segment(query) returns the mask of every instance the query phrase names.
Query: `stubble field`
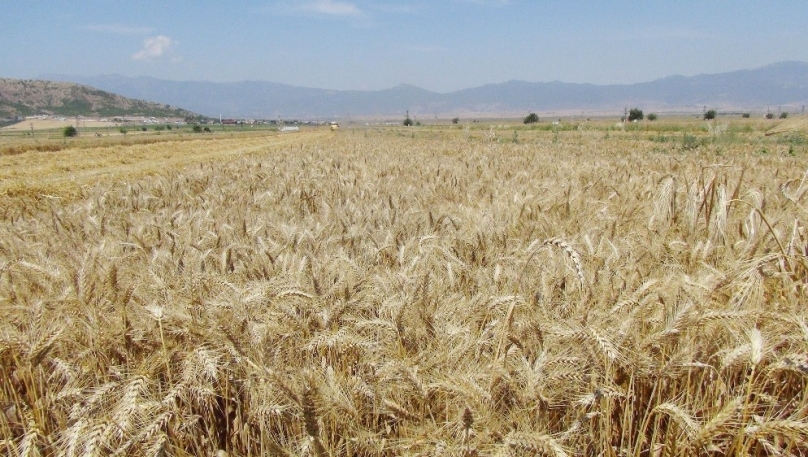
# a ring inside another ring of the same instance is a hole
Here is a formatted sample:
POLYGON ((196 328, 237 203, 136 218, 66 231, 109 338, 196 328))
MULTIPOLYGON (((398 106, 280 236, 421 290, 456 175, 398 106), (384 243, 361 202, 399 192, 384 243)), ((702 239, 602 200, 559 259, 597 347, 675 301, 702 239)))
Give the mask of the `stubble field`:
POLYGON ((803 455, 808 452, 808 322, 806 315, 808 157, 802 137, 767 138, 756 124, 720 129, 692 121, 655 127, 551 129, 443 127, 366 129, 156 143, 1 156, 0 237, 0 449, 9 455, 307 455, 324 456, 465 455, 803 455), (46 166, 75 153, 77 170, 46 166), (139 146, 152 151, 148 159, 135 160, 139 146), (97 152, 99 161, 78 161, 97 152))

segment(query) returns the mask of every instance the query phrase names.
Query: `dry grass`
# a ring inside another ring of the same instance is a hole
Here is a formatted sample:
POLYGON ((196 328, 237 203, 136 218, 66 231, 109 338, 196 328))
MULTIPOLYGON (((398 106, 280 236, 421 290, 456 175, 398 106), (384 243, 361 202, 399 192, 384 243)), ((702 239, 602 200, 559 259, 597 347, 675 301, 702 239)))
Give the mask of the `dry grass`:
POLYGON ((250 139, 200 143, 196 163, 163 161, 136 180, 89 187, 73 200, 36 199, 23 192, 4 196, 0 240, 0 367, 0 446, 10 455, 544 455, 805 455, 807 434, 808 322, 806 311, 805 156, 754 155, 751 145, 654 153, 658 145, 632 136, 597 132, 523 132, 518 143, 488 140, 486 131, 348 131, 262 149, 250 139))
POLYGON ((800 132, 804 134, 808 131, 808 120, 803 117, 784 120, 786 121, 778 121, 777 125, 767 130, 766 134, 771 135, 792 132, 800 132))
POLYGON ((176 169, 193 164, 205 163, 295 146, 299 147, 308 142, 322 138, 327 132, 307 131, 292 135, 266 134, 234 138, 225 136, 201 136, 197 135, 161 140, 155 136, 133 141, 121 140, 113 141, 93 140, 52 148, 45 147, 35 150, 24 150, 20 154, 0 155, 0 195, 18 196, 23 195, 40 198, 47 197, 68 197, 79 195, 87 188, 101 184, 109 185, 124 179, 133 180, 168 169, 176 169))

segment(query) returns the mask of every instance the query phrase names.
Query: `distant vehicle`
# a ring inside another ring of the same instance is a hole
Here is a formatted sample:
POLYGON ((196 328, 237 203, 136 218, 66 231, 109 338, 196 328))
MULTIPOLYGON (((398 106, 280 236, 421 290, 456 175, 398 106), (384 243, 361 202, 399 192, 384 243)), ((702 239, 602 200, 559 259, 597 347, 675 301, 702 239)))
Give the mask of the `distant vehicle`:
POLYGON ((282 132, 288 132, 299 131, 299 127, 297 126, 283 126, 285 127, 281 127, 280 130, 282 132))

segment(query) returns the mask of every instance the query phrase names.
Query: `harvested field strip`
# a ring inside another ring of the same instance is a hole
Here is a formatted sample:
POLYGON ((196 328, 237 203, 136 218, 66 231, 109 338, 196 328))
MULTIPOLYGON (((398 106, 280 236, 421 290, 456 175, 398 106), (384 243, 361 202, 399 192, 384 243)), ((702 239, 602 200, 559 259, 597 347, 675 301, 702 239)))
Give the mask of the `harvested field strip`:
POLYGON ((320 139, 330 132, 301 132, 294 135, 272 135, 244 138, 240 137, 158 142, 146 144, 120 145, 96 148, 65 149, 57 151, 32 151, 16 155, 0 156, 0 195, 46 195, 63 197, 77 194, 83 187, 95 185, 102 182, 111 183, 123 179, 136 179, 152 173, 185 167, 191 164, 230 159, 243 155, 253 154, 291 146, 297 146, 320 139))

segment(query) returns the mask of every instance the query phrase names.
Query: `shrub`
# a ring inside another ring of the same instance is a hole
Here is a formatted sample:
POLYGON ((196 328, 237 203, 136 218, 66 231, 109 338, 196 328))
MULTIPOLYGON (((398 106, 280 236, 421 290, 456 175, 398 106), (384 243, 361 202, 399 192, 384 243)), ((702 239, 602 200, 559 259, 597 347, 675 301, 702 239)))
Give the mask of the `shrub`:
POLYGON ((452 119, 452 123, 454 124, 458 124, 459 123, 459 119, 460 118, 456 117, 452 119))
POLYGON ((210 128, 206 126, 207 127, 204 127, 203 131, 209 133, 211 132, 211 129, 210 128))
POLYGON ((411 118, 407 115, 407 116, 403 122, 403 125, 408 127, 413 125, 414 123, 411 118))
POLYGON ((750 113, 743 113, 742 116, 742 118, 750 118, 750 113))
POLYGON ((74 137, 78 136, 78 132, 77 128, 71 125, 71 126, 65 126, 62 132, 64 137, 74 137))
POLYGON ((202 132, 202 128, 200 125, 196 124, 194 126, 193 124, 192 131, 195 133, 200 133, 202 132))
POLYGON ((786 119, 788 117, 788 113, 786 112, 782 112, 779 117, 781 119, 786 119))
POLYGON ((716 110, 712 109, 705 112, 703 118, 704 116, 704 120, 711 120, 715 119, 717 114, 716 110))
POLYGON ((683 133, 681 148, 684 150, 693 150, 698 148, 701 144, 698 138, 694 135, 690 135, 686 132, 683 133))
POLYGON ((125 135, 127 133, 127 129, 123 128, 125 127, 120 127, 119 130, 120 133, 125 135))
POLYGON ((656 121, 658 118, 657 114, 653 113, 650 113, 648 116, 648 120, 651 121, 656 121))
POLYGON ((629 112, 628 121, 630 122, 643 120, 644 116, 643 111, 637 108, 632 108, 629 112))
POLYGON ((765 116, 766 119, 774 119, 774 114, 772 113, 767 113, 765 116))
POLYGON ((539 122, 539 116, 535 113, 530 113, 524 118, 523 123, 526 124, 531 124, 539 122))

